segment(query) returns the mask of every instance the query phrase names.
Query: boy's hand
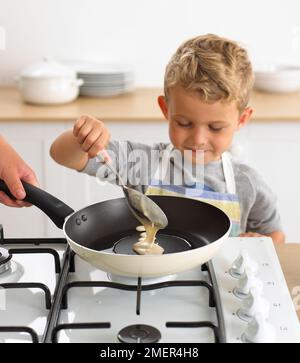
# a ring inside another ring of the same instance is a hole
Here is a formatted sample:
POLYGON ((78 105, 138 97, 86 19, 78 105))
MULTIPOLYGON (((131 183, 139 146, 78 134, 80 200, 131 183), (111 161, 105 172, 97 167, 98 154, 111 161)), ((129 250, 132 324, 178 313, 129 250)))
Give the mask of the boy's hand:
POLYGON ((110 134, 108 130, 105 126, 103 122, 91 116, 87 115, 82 115, 75 123, 73 129, 73 134, 77 140, 80 145, 81 150, 87 153, 89 158, 95 157, 101 150, 105 160, 107 157, 104 150, 110 139, 110 134))
POLYGON ((247 233, 242 233, 238 236, 241 237, 264 237, 264 235, 258 233, 252 232, 245 232, 247 233))
POLYGON ((240 237, 271 237, 274 243, 276 243, 280 244, 285 242, 285 236, 283 232, 281 231, 274 231, 274 232, 263 235, 258 233, 252 232, 241 233, 239 236, 240 237))

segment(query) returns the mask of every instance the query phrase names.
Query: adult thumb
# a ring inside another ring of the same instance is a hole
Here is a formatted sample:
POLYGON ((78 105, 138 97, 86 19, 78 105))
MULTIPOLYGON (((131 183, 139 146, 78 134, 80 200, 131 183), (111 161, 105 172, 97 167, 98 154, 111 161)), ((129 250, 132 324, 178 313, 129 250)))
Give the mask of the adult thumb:
POLYGON ((3 178, 8 187, 10 191, 16 199, 21 200, 25 198, 26 194, 19 176, 17 173, 18 172, 11 172, 10 174, 3 178))

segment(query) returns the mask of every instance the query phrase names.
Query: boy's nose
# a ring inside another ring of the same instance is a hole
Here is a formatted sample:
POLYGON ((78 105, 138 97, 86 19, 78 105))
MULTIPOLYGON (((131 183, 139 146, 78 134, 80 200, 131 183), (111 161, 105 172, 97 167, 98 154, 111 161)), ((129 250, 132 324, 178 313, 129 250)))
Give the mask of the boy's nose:
POLYGON ((206 144, 207 142, 207 136, 205 132, 205 130, 201 129, 195 129, 193 135, 193 143, 195 147, 201 147, 201 146, 206 144))

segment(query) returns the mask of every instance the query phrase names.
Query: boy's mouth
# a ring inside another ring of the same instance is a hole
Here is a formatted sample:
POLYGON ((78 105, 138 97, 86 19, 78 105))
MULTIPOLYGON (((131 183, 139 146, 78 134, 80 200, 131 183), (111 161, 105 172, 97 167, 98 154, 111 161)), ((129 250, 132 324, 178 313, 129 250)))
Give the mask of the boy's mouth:
POLYGON ((204 153, 210 150, 202 149, 187 148, 184 150, 188 151, 192 151, 193 154, 196 154, 197 152, 202 153, 204 153))

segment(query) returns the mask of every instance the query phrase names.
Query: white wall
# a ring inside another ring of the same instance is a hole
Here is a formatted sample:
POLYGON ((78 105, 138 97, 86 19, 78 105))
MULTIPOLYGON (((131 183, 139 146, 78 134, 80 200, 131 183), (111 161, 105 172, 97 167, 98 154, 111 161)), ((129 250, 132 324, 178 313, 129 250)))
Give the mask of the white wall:
POLYGON ((254 0, 248 1, 226 0, 62 0, 0 0, 0 84, 12 83, 15 75, 23 68, 45 56, 61 59, 120 59, 128 61, 135 66, 138 86, 161 86, 165 64, 181 42, 190 37, 207 32, 215 33, 233 38, 247 46, 255 64, 275 62, 285 62, 300 63, 300 0, 254 0))

